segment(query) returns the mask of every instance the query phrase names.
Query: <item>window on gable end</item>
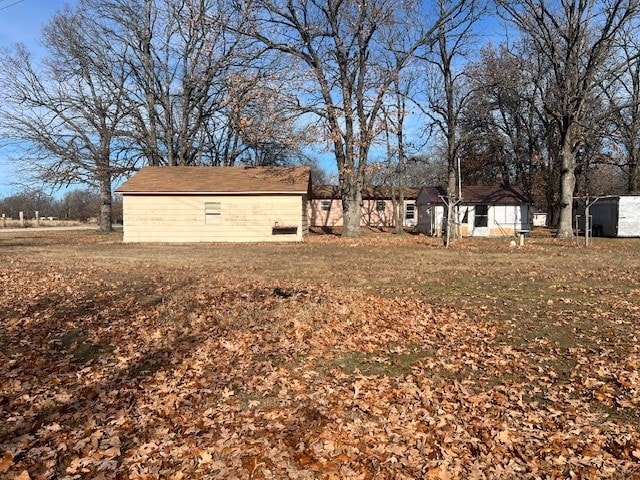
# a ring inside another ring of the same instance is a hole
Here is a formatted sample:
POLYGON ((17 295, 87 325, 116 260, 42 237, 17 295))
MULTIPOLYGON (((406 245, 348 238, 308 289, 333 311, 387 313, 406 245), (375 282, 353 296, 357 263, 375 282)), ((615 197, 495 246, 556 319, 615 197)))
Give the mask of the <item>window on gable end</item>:
POLYGON ((205 202, 205 224, 213 224, 215 225, 220 224, 221 212, 221 202, 205 202))

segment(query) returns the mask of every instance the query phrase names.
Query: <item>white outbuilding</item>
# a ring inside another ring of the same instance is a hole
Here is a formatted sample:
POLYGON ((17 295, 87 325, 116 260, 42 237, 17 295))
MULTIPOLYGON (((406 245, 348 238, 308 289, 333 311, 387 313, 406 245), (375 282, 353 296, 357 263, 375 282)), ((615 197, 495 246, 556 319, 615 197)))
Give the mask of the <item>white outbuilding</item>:
MULTIPOLYGON (((624 195, 607 196, 599 198, 590 205, 589 212, 591 217, 592 235, 602 235, 612 237, 640 237, 640 194, 628 194, 624 195)), ((579 213, 584 214, 584 208, 579 208, 579 213)))

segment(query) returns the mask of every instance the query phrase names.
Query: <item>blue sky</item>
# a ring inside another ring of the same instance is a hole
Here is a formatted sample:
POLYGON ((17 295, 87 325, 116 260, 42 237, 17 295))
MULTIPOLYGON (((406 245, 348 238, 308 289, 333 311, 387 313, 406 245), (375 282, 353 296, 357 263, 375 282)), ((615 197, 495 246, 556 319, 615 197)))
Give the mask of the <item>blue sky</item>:
MULTIPOLYGON (((77 0, 0 0, 0 48, 11 48, 18 42, 24 43, 35 54, 42 50, 40 39, 42 28, 56 11, 60 10, 66 5, 75 5, 77 0)), ((16 177, 7 158, 7 152, 0 149, 0 198, 22 191, 22 186, 15 185, 16 177)), ((479 37, 480 43, 484 44, 488 39, 497 38, 504 34, 503 27, 495 16, 488 16, 479 27, 479 37)), ((333 155, 318 151, 317 156, 322 167, 331 175, 336 175, 336 167, 333 155)), ((374 146, 370 154, 370 161, 379 160, 384 149, 379 146, 374 146)), ((414 135, 421 136, 419 132, 415 130, 414 135)), ((421 120, 419 126, 423 125, 421 120)), ((414 129, 419 130, 416 125, 414 129)))
MULTIPOLYGON (((76 0, 24 0, 11 6, 17 0, 0 0, 0 49, 14 47, 16 43, 24 43, 35 54, 43 49, 40 39, 42 28, 54 14, 66 5, 76 5, 76 0)), ((16 184, 18 177, 13 171, 14 167, 8 159, 8 151, 0 149, 0 198, 12 195, 23 190, 24 186, 16 184)), ((330 173, 335 173, 336 169, 335 160, 331 154, 318 155, 321 166, 330 173)))
MULTIPOLYGON (((24 43, 34 52, 41 49, 40 36, 42 28, 53 15, 57 11, 61 9, 66 5, 73 5, 76 1, 56 0, 24 0, 11 6, 17 0, 1 0, 0 5, 0 48, 11 48, 17 43, 24 43)), ((14 186, 15 177, 5 155, 0 150, 0 198, 17 192, 21 189, 14 186)))

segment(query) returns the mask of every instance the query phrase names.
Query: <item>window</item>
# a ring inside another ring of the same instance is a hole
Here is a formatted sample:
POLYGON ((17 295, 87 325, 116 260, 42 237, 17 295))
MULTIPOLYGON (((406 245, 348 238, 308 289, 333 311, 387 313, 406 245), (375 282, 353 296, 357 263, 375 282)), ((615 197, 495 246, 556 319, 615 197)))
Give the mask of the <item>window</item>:
POLYGON ((221 215, 221 202, 205 202, 205 224, 219 224, 221 215))
POLYGON ((385 211, 386 207, 385 202, 384 200, 377 200, 376 203, 376 210, 377 212, 381 212, 385 211))
POLYGON ((406 205, 406 212, 405 216, 406 220, 414 220, 415 218, 415 204, 410 203, 406 205))
POLYGON ((324 211, 329 211, 331 207, 331 200, 321 200, 321 210, 324 211))
POLYGON ((488 205, 476 205, 475 212, 474 227, 477 228, 488 227, 488 205))

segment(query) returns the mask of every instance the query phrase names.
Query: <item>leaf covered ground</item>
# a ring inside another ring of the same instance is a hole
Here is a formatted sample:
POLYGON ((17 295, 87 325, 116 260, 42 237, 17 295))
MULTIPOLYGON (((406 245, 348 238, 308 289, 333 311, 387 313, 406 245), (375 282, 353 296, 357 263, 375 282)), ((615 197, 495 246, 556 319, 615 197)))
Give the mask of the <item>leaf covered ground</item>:
POLYGON ((301 245, 122 245, 119 237, 89 233, 0 235, 0 478, 60 479, 91 478, 349 479, 640 478, 640 240, 596 240, 592 248, 552 239, 533 239, 523 248, 510 248, 504 240, 462 240, 445 251, 435 239, 381 235, 350 241, 329 237, 313 237, 301 245))

